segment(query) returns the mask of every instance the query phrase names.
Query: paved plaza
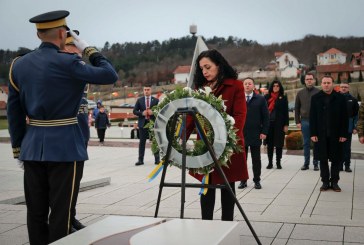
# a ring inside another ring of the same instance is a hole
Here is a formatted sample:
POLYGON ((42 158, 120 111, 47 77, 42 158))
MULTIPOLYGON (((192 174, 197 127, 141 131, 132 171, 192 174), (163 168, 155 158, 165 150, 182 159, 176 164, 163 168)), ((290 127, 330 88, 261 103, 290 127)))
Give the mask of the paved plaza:
MULTIPOLYGON (((313 171, 312 164, 310 170, 300 171, 304 158, 300 155, 283 154, 282 169, 266 170, 267 160, 267 155, 262 153, 262 190, 253 189, 251 162, 248 158, 250 177, 247 188, 242 190, 236 189, 237 197, 253 227, 261 240, 262 244, 309 244, 351 244, 364 244, 364 159, 352 159, 352 173, 341 172, 339 185, 342 189, 341 194, 332 191, 320 192, 321 181, 319 171, 313 171)), ((82 183, 90 183, 97 180, 110 178, 110 184, 105 186, 82 191, 79 195, 77 209, 77 216, 84 224, 89 225, 101 220, 110 215, 153 217, 156 205, 160 177, 149 183, 147 176, 154 168, 154 158, 149 149, 146 150, 145 165, 137 167, 133 164, 137 161, 137 141, 108 136, 105 146, 98 146, 95 138, 93 138, 88 149, 90 160, 86 162, 82 183), (116 142, 124 142, 123 146, 111 146, 116 142)), ((16 162, 12 157, 11 143, 5 142, 0 144, 0 244, 8 245, 28 244, 26 224, 26 208, 24 204, 23 181, 23 170, 17 167, 16 162)), ((165 218, 180 218, 180 188, 164 187, 158 217, 165 218)), ((200 219, 199 189, 193 188, 186 188, 185 218, 200 219)), ((252 235, 237 207, 234 218, 241 223, 240 244, 256 244, 252 235)), ((181 170, 175 167, 171 167, 167 171, 166 182, 173 182, 177 183, 181 181, 181 170)), ((362 156, 364 146, 359 144, 354 135, 353 150, 354 156, 362 156)), ((219 190, 217 195, 214 218, 218 220, 221 216, 219 190)), ((187 182, 197 183, 193 178, 187 175, 187 182)), ((6 132, 0 132, 0 137, 6 137, 6 132)))

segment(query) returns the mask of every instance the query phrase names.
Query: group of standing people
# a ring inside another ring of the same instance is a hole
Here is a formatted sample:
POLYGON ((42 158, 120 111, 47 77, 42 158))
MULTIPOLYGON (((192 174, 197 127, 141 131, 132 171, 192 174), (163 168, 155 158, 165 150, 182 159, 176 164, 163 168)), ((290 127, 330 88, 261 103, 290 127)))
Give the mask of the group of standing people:
POLYGON ((300 170, 305 170, 309 169, 310 161, 310 146, 312 141, 313 147, 313 164, 315 172, 319 170, 322 182, 321 191, 325 191, 331 188, 337 192, 342 191, 338 184, 340 171, 352 172, 350 167, 351 159, 351 148, 352 134, 356 132, 359 105, 357 99, 352 96, 349 92, 350 87, 348 83, 344 82, 340 84, 340 92, 334 91, 334 79, 329 75, 325 75, 321 80, 321 90, 315 87, 315 77, 313 73, 306 73, 305 80, 306 87, 301 90, 297 93, 295 105, 295 120, 297 125, 302 131, 304 146, 304 164, 300 170), (331 163, 331 168, 329 165, 329 160, 331 163))

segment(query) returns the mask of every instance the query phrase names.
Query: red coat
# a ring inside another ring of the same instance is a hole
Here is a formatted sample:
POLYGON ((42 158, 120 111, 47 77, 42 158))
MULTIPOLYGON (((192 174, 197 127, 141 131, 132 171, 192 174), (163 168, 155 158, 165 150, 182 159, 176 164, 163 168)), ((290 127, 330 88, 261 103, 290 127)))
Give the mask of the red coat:
MULTIPOLYGON (((235 119, 235 123, 234 127, 238 129, 237 133, 242 150, 244 150, 244 144, 243 129, 245 124, 245 120, 247 112, 243 83, 240 81, 232 79, 226 79, 224 82, 214 94, 218 97, 222 94, 222 98, 225 102, 226 112, 235 119)), ((222 168, 229 182, 233 182, 245 180, 249 179, 248 173, 245 152, 238 153, 234 153, 230 160, 229 167, 224 167, 222 168)), ((214 170, 210 175, 209 184, 223 184, 224 182, 217 170, 214 170)), ((204 175, 197 174, 190 174, 201 181, 204 175)))

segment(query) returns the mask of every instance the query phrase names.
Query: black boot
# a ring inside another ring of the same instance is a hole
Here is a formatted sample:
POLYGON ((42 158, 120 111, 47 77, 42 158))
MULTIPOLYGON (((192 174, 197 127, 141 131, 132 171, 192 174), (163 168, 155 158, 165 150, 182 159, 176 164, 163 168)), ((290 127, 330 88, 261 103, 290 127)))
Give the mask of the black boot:
POLYGON ((279 162, 277 159, 276 166, 277 164, 277 169, 282 169, 281 163, 279 159, 279 162))
POLYGON ((272 169, 273 167, 272 161, 269 161, 269 163, 266 168, 268 169, 272 169))

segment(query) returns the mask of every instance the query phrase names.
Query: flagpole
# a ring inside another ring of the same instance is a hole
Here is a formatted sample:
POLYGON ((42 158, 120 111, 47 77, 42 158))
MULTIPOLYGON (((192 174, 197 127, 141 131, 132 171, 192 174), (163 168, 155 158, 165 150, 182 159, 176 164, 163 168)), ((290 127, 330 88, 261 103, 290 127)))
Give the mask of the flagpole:
MULTIPOLYGON (((201 52, 208 50, 208 48, 201 36, 197 36, 195 48, 193 58, 191 63, 191 67, 187 85, 187 87, 194 89, 194 84, 193 82, 196 65, 195 63, 196 63, 197 58, 201 52)), ((197 32, 197 26, 195 25, 191 25, 190 28, 190 32, 194 37, 197 32)))

